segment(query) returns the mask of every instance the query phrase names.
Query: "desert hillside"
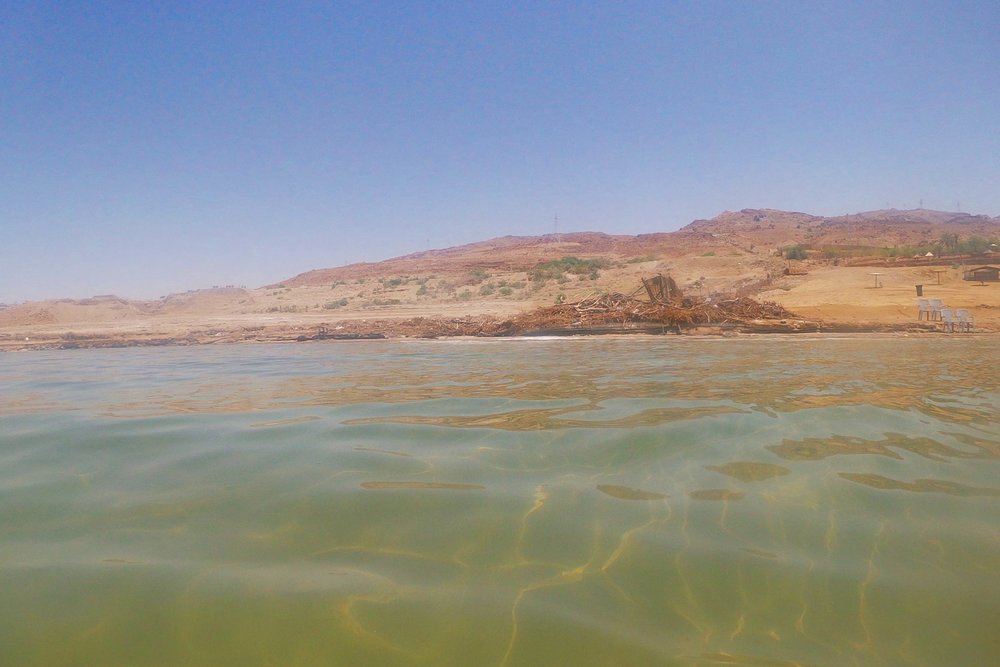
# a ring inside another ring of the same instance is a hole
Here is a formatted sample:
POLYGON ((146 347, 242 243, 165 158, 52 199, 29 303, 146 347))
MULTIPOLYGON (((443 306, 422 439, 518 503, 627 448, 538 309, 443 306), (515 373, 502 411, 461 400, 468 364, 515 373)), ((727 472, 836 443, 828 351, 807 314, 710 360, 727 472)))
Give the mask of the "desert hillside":
POLYGON ((266 287, 204 289, 147 301, 129 301, 113 296, 25 303, 0 307, 0 348, 69 344, 101 336, 157 342, 252 339, 272 330, 293 331, 351 323, 362 330, 367 322, 420 318, 507 317, 559 303, 571 303, 605 293, 633 294, 641 288, 641 278, 661 274, 671 277, 684 293, 701 298, 733 294, 777 302, 800 316, 828 322, 902 326, 916 319, 916 285, 923 285, 925 296, 943 299, 949 306, 971 310, 979 330, 1000 329, 1000 283, 979 284, 963 280, 963 271, 971 266, 1000 264, 1000 218, 925 210, 883 210, 831 218, 769 209, 748 209, 723 213, 710 220, 697 220, 675 232, 629 236, 587 232, 529 237, 504 237, 447 249, 426 251, 378 262, 311 270, 266 287))
POLYGON ((769 257, 781 248, 798 245, 813 249, 819 254, 869 256, 882 256, 885 252, 910 246, 933 245, 951 233, 964 239, 976 236, 992 239, 1000 235, 1000 218, 924 210, 900 211, 893 209, 829 218, 769 209, 745 209, 737 212, 725 212, 710 220, 697 220, 675 232, 631 236, 586 232, 524 237, 508 236, 442 250, 429 250, 375 263, 365 263, 309 271, 282 281, 283 286, 328 284, 339 280, 407 274, 459 273, 480 270, 504 273, 529 271, 539 263, 568 256, 628 260, 647 256, 662 259, 714 255, 769 257))

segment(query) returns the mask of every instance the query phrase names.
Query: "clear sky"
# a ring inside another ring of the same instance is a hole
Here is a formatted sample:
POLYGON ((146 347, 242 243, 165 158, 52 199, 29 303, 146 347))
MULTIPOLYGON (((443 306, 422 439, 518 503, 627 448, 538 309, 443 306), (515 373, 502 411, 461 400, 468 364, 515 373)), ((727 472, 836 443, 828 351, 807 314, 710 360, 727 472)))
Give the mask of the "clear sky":
POLYGON ((23 0, 0 7, 0 302, 113 293, 137 299, 219 284, 261 286, 309 269, 366 261, 511 234, 530 235, 560 230, 635 234, 676 229, 694 219, 752 206, 834 215, 883 208, 933 208, 1000 215, 1000 1, 722 2, 374 2, 35 2, 23 0))

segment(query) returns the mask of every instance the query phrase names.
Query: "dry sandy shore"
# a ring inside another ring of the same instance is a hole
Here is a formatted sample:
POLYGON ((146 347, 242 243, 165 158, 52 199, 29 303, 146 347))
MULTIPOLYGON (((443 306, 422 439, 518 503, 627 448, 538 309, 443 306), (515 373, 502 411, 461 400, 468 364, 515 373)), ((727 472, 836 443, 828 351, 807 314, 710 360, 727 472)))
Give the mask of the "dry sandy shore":
MULTIPOLYGON (((63 301, 28 304, 0 309, 0 351, 88 347, 116 347, 140 345, 179 345, 290 341, 320 338, 384 337, 389 338, 476 335, 478 326, 490 318, 510 317, 553 302, 547 301, 487 299, 457 302, 403 303, 332 310, 311 309, 306 306, 329 296, 329 287, 288 289, 277 297, 274 290, 209 290, 178 298, 157 310, 137 307, 131 302, 109 298, 77 302, 63 301), (279 298, 286 312, 269 312, 260 306, 269 298, 279 298)), ((943 332, 938 324, 917 321, 916 284, 922 284, 924 297, 941 299, 947 307, 968 309, 975 319, 974 333, 984 334, 1000 333, 1000 283, 981 285, 963 280, 959 269, 918 267, 883 268, 815 266, 805 275, 786 275, 754 299, 777 302, 804 320, 820 324, 820 331, 871 331, 926 332, 930 335, 969 335, 943 332), (876 288, 874 272, 880 272, 876 288)))
POLYGON ((787 276, 779 283, 779 287, 759 294, 756 298, 775 301, 804 318, 823 321, 878 326, 890 325, 903 326, 917 322, 917 304, 916 285, 921 284, 924 298, 941 299, 946 307, 969 310, 975 321, 975 330, 982 332, 1000 332, 1000 283, 981 284, 962 280, 962 269, 939 267, 872 268, 867 267, 826 267, 811 270, 806 276, 787 276), (875 288, 875 272, 880 273, 878 280, 879 288, 875 288))

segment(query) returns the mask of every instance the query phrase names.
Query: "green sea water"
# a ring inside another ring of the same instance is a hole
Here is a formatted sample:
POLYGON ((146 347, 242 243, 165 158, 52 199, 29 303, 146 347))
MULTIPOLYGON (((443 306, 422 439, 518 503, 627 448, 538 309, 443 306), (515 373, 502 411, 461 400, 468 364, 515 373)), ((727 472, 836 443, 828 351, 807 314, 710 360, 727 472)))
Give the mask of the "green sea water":
POLYGON ((615 665, 1000 665, 1000 350, 994 337, 917 337, 636 338, 371 342, 13 353, 0 355, 0 665, 412 665, 456 666, 615 665))

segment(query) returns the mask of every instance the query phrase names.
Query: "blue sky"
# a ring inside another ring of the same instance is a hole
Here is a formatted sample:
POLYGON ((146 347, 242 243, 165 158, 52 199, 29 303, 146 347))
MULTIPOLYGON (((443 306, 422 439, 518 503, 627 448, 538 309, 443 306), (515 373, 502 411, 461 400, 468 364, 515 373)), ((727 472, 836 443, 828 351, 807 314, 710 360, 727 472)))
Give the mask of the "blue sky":
POLYGON ((674 230, 693 220, 744 207, 768 207, 831 215, 883 208, 932 208, 1000 215, 1000 2, 565 2, 105 3, 64 1, 4 3, 0 21, 0 302, 113 293, 138 299, 226 283, 260 286, 310 269, 372 260, 510 234, 528 235, 559 231, 591 230, 629 234, 674 230))

